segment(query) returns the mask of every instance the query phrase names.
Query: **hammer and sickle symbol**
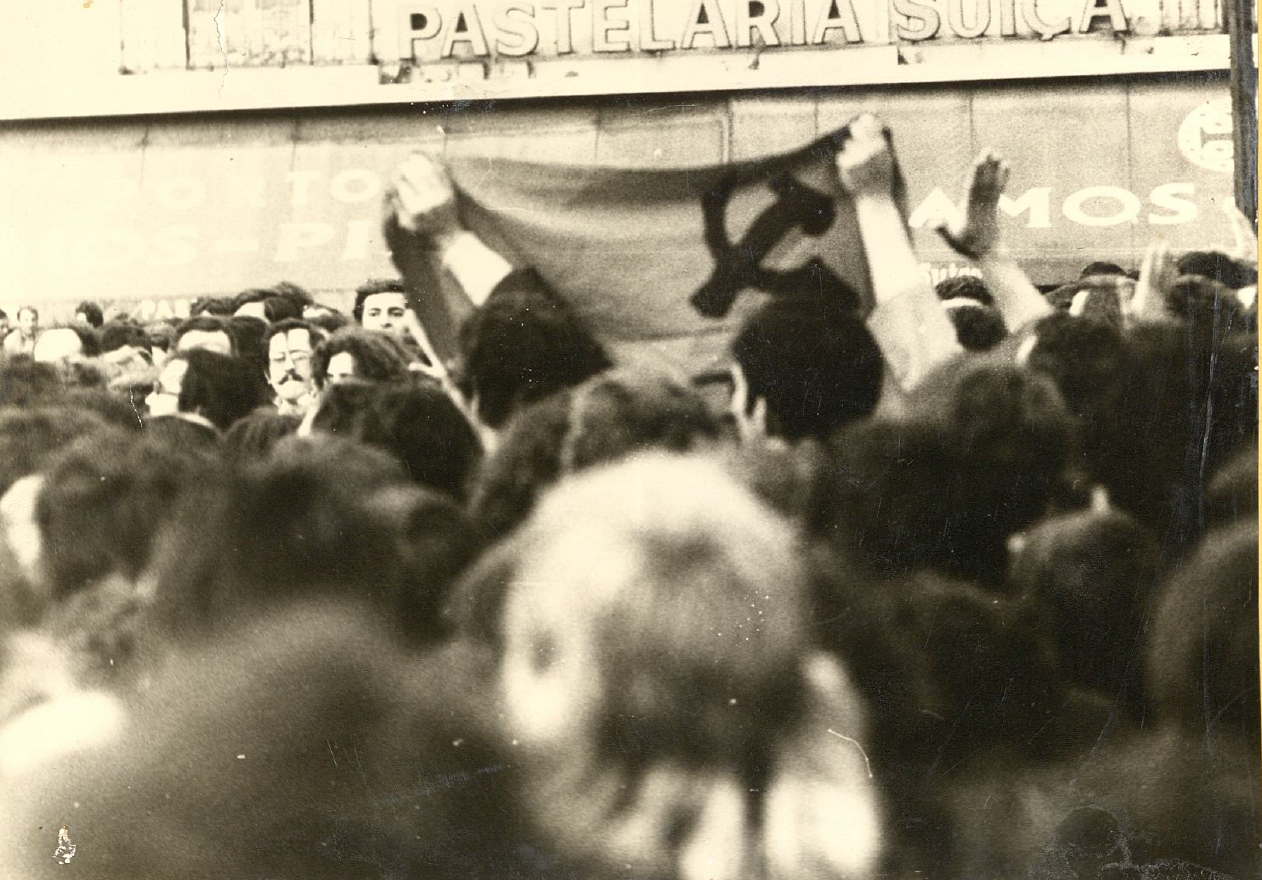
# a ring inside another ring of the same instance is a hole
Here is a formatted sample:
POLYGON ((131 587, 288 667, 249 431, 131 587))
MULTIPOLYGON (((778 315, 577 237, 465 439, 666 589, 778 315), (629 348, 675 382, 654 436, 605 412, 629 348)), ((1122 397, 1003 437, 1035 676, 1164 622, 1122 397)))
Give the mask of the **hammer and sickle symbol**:
POLYGON ((689 299, 699 314, 711 318, 726 317, 741 290, 752 288, 782 296, 814 287, 846 308, 858 308, 858 297, 818 256, 798 267, 785 270, 763 268, 762 262, 775 246, 795 228, 812 237, 822 236, 835 221, 835 206, 831 197, 797 180, 787 171, 769 180, 769 187, 777 197, 774 203, 757 216, 739 242, 728 240, 726 225, 727 206, 739 182, 733 175, 702 196, 705 241, 716 263, 712 275, 689 299))

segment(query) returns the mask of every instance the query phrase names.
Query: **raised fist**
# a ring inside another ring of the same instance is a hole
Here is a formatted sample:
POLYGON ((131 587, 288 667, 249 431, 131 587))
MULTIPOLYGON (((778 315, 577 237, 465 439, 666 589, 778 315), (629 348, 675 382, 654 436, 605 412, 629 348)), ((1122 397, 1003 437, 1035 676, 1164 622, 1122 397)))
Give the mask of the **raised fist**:
POLYGON ((437 241, 452 237, 462 229, 458 216, 454 186, 445 169, 427 154, 414 153, 399 166, 393 186, 386 195, 386 210, 396 218, 400 227, 415 235, 431 238, 437 241))
POLYGON ((844 141, 836 157, 837 166, 843 187, 854 198, 869 196, 892 196, 897 177, 895 168, 894 157, 888 130, 876 116, 866 113, 853 120, 847 127, 849 135, 844 141))

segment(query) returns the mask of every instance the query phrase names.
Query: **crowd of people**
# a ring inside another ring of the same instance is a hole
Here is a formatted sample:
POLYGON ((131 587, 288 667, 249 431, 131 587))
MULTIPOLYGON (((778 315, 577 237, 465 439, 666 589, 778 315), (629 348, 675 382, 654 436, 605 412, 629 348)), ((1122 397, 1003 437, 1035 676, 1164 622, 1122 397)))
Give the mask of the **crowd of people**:
POLYGON ((837 156, 838 184, 854 202, 876 305, 868 312, 805 292, 768 298, 733 337, 726 407, 713 406, 713 386, 664 368, 622 365, 535 272, 511 266, 461 226, 450 182, 432 159, 408 159, 387 201, 390 244, 430 253, 464 293, 457 354, 440 357, 397 279, 363 285, 348 316, 286 283, 196 302, 188 319, 144 324, 85 301, 70 325, 42 329, 34 307, 16 312, 0 368, 0 874, 34 880, 60 870, 72 835, 75 871, 97 878, 868 878, 1256 878, 1262 868, 1258 613, 1256 240, 1243 217, 1231 248, 1177 255, 1157 242, 1136 272, 1100 263, 1051 293, 1039 292, 1005 248, 997 210, 1008 164, 988 151, 969 169, 962 220, 940 230, 976 273, 928 285, 896 200, 896 162, 878 120, 855 120, 837 156))

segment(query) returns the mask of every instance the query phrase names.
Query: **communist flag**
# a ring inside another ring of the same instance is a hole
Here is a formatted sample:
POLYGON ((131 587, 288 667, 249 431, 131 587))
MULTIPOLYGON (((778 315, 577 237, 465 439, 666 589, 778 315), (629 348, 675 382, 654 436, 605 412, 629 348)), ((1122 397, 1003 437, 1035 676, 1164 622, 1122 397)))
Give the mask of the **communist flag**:
MULTIPOLYGON (((870 283, 852 202, 839 186, 834 156, 848 134, 844 127, 796 151, 753 161, 698 168, 636 169, 550 164, 463 155, 448 159, 447 167, 457 189, 463 223, 517 266, 534 268, 555 291, 568 301, 621 362, 639 358, 664 360, 694 375, 721 365, 730 339, 746 317, 770 296, 790 296, 808 289, 839 297, 865 316, 871 307, 870 283)), ((423 291, 436 280, 399 260, 410 285, 423 291)), ((428 326, 442 319, 418 301, 418 310, 428 326)), ((435 342, 449 335, 439 328, 435 342)))

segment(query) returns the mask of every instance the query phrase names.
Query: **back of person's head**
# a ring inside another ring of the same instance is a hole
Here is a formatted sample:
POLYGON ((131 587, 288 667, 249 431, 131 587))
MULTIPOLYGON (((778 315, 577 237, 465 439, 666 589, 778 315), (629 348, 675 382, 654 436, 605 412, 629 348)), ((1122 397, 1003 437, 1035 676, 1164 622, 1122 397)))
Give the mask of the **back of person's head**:
POLYGON ((216 335, 221 334, 226 338, 233 354, 237 353, 234 335, 230 329, 228 317, 231 313, 226 316, 218 315, 208 312, 196 313, 191 317, 180 323, 176 329, 176 345, 180 348, 181 341, 191 333, 200 335, 216 335))
POLYGON ((963 274, 941 280, 935 287, 935 291, 939 299, 945 301, 956 299, 969 299, 988 306, 994 306, 994 299, 984 281, 975 275, 963 274))
POLYGON ((1257 332, 1256 312, 1246 308, 1235 295, 1235 291, 1218 281, 1198 275, 1183 275, 1174 280, 1163 293, 1167 313, 1188 323, 1194 334, 1209 336, 1236 331, 1257 332))
POLYGON ((1135 282, 1125 275, 1094 275, 1054 289, 1047 294, 1047 300, 1054 307, 1071 315, 1105 323, 1115 327, 1121 327, 1123 323, 1123 303, 1129 301, 1132 296, 1135 282))
POLYGON ((1258 589, 1258 521, 1246 519, 1232 526, 1210 532, 1201 546, 1163 584, 1145 644, 1146 685, 1151 709, 1157 720, 1173 723, 1210 741, 1243 737, 1257 754, 1260 739, 1258 589))
POLYGON ((1233 290, 1237 290, 1257 284, 1257 266, 1252 266, 1218 251, 1192 251, 1184 254, 1179 258, 1176 265, 1180 274, 1197 276, 1216 281, 1233 290))
POLYGON ((311 429, 349 439, 354 439, 356 425, 361 415, 370 405, 375 393, 374 383, 358 380, 351 380, 330 385, 323 390, 311 418, 311 429))
POLYGON ((479 522, 493 534, 507 534, 529 512, 539 494, 563 476, 603 462, 610 462, 642 450, 657 448, 683 453, 706 445, 718 435, 718 425, 695 389, 664 374, 630 368, 617 368, 596 376, 574 389, 559 393, 523 410, 511 421, 493 455, 485 464, 472 500, 479 522))
POLYGON ((1035 738, 1063 707, 1061 678, 1056 668, 1054 645, 1041 609, 1020 597, 1000 596, 971 583, 924 571, 907 577, 874 580, 842 567, 817 598, 815 615, 820 639, 846 661, 870 702, 875 728, 871 747, 877 769, 895 777, 908 770, 911 779, 939 760, 949 767, 975 754, 1005 745, 1032 757, 1059 744, 1035 738))
POLYGON ((190 305, 190 317, 207 316, 230 317, 235 310, 234 305, 235 298, 222 296, 207 296, 198 298, 190 305))
POLYGON ((266 408, 259 408, 234 422, 224 437, 225 450, 231 458, 241 463, 256 462, 266 459, 275 445, 282 439, 296 432, 302 420, 297 416, 282 414, 266 408))
POLYGON ((83 589, 113 572, 134 581, 148 563, 153 540, 187 482, 207 468, 208 462, 195 452, 178 449, 131 432, 104 431, 81 439, 64 451, 45 475, 35 510, 42 537, 43 573, 54 596, 65 596, 83 589))
POLYGON ((794 443, 806 437, 826 438, 843 425, 873 412, 881 394, 884 361, 874 339, 861 318, 820 297, 802 295, 772 298, 745 322, 732 344, 732 352, 747 382, 751 407, 758 397, 766 401, 768 431, 794 443))
POLYGON ((478 415, 487 426, 500 428, 517 409, 564 388, 573 387, 610 366, 610 360, 600 344, 566 302, 537 284, 524 281, 500 285, 460 329, 460 347, 464 372, 476 395, 478 415))
POLYGON ((147 349, 151 348, 150 335, 145 328, 129 320, 116 319, 104 324, 100 329, 100 344, 102 353, 109 353, 124 347, 129 347, 139 349, 147 349))
POLYGON ((37 362, 27 353, 0 358, 0 407, 29 407, 53 403, 65 394, 66 386, 56 368, 51 364, 37 362))
POLYGON ((477 434, 465 416, 442 389, 433 383, 422 382, 403 385, 381 385, 373 389, 353 428, 353 435, 361 442, 392 454, 403 464, 412 481, 457 499, 463 499, 482 452, 477 434))
POLYGON ((1014 556, 1008 581, 1013 589, 1050 609, 1060 668, 1070 682, 1117 698, 1129 706, 1138 706, 1139 678, 1134 662, 1134 647, 1142 637, 1150 612, 1149 602, 1157 578, 1158 550, 1156 540, 1124 513, 1113 511, 1103 513, 1082 512, 1046 519, 1025 532, 1020 549, 1014 556))
POLYGON ((1080 274, 1080 279, 1099 276, 1129 276, 1125 269, 1113 262, 1101 261, 1096 261, 1087 265, 1080 274))
POLYGON ((1035 341, 1026 360, 1027 367, 1052 379, 1072 412, 1080 418, 1089 419, 1095 418, 1109 387, 1115 382, 1124 356, 1124 344, 1121 330, 1113 325, 1058 312, 1041 319, 1034 327, 1035 341))
POLYGON ((309 291, 297 284, 289 281, 284 280, 274 284, 270 290, 273 295, 282 297, 293 301, 304 307, 314 304, 314 298, 309 291))
POLYGON ((144 325, 146 336, 146 346, 152 350, 160 350, 164 352, 173 352, 177 339, 176 327, 165 321, 155 321, 144 325))
POLYGON ((371 382, 407 382, 411 380, 408 364, 409 358, 401 343, 393 335, 352 326, 336 332, 317 346, 312 357, 312 373, 318 386, 323 388, 329 378, 330 363, 338 354, 348 354, 352 362, 356 379, 371 382))
POLYGON ((969 351, 988 351, 996 346, 1007 337, 1008 331, 1002 316, 997 309, 970 298, 954 298, 943 302, 945 310, 955 329, 957 340, 963 348, 969 351))
POLYGON ((153 576, 157 584, 159 625, 176 633, 209 635, 234 621, 304 598, 341 597, 349 601, 389 604, 393 613, 400 567, 399 533, 409 509, 392 501, 407 483, 401 464, 384 452, 331 436, 281 439, 266 460, 222 474, 182 500, 172 524, 156 552, 153 576))
POLYGON ((1206 491, 1206 520, 1210 527, 1230 525, 1244 519, 1257 518, 1259 497, 1258 476, 1259 459, 1257 442, 1241 448, 1220 468, 1214 473, 1206 491))
POLYGON ((1162 543, 1166 560, 1172 560, 1196 543, 1204 527, 1204 501, 1207 479, 1238 450, 1256 442, 1257 420, 1256 335, 1234 334, 1208 339, 1179 324, 1143 324, 1131 329, 1125 340, 1124 354, 1089 420, 1085 418, 1091 467, 1110 492, 1110 499, 1139 519, 1162 543))
POLYGON ((875 870, 882 848, 880 806, 861 751, 838 744, 833 734, 865 742, 865 710, 844 669, 829 656, 812 651, 807 626, 805 576, 790 528, 711 461, 654 454, 592 471, 561 486, 542 503, 510 551, 517 553, 504 600, 499 687, 503 736, 512 736, 523 773, 517 791, 525 817, 548 849, 598 877, 625 870, 652 876, 682 876, 694 859, 721 858, 728 867, 724 876, 847 876, 875 870), (639 835, 631 829, 669 814, 681 819, 674 833, 639 835), (834 822, 844 809, 847 834, 815 834, 814 821, 834 822), (616 793, 639 778, 660 794, 623 798, 616 793), (795 786, 817 787, 818 801, 795 786))
POLYGON ((317 327, 327 335, 331 335, 344 328, 354 326, 354 321, 349 316, 322 306, 304 308, 302 316, 307 322, 317 327))
POLYGON ((139 401, 140 395, 129 397, 101 387, 79 387, 69 389, 57 405, 64 407, 76 409, 94 414, 112 426, 133 431, 143 430, 144 424, 143 416, 132 400, 139 401))
POLYGON ((193 350, 182 355, 189 365, 184 375, 179 397, 180 412, 193 413, 203 416, 221 431, 227 431, 236 420, 245 416, 264 401, 255 371, 242 359, 203 350, 193 350))
POLYGON ((1075 447, 1075 427, 1058 393, 1048 380, 996 359, 980 358, 956 363, 928 378, 910 399, 908 418, 857 423, 840 434, 832 444, 837 463, 828 506, 840 545, 883 574, 902 575, 924 566, 993 585, 1002 584, 1007 562, 1007 538, 1042 515, 1056 498, 1075 447))
POLYGON ((92 301, 83 301, 76 308, 75 312, 76 318, 81 315, 89 326, 96 329, 100 329, 104 322, 103 312, 99 304, 92 301))
POLYGON ((83 436, 107 431, 109 425, 95 413, 76 407, 46 406, 34 406, 21 408, 0 408, 0 496, 18 480, 41 471, 61 449, 83 436))

